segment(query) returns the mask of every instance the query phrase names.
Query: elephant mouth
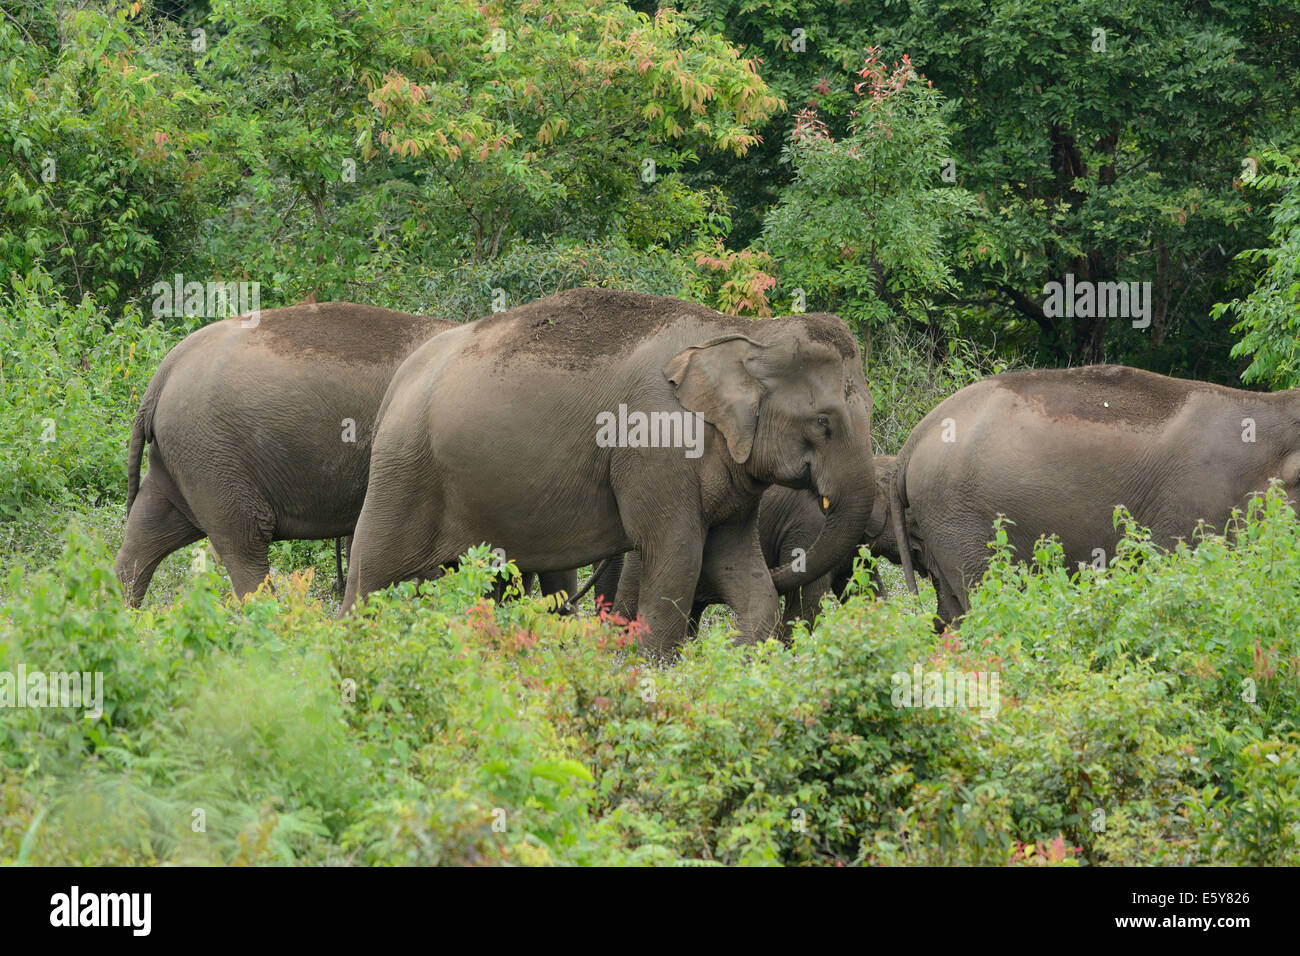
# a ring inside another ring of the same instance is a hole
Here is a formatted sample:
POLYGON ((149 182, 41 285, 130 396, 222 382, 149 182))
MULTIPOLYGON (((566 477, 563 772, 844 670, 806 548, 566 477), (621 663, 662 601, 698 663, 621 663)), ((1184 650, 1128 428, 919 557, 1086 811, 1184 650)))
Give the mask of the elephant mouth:
POLYGON ((811 462, 805 462, 803 470, 795 487, 802 489, 811 489, 816 491, 813 480, 811 466, 811 462))
POLYGON ((805 490, 810 490, 824 514, 829 512, 831 507, 831 500, 816 484, 812 476, 811 463, 806 462, 797 482, 793 487, 805 490))
POLYGON ((824 514, 829 512, 831 507, 831 500, 817 485, 812 476, 811 463, 806 462, 795 488, 810 490, 824 514))

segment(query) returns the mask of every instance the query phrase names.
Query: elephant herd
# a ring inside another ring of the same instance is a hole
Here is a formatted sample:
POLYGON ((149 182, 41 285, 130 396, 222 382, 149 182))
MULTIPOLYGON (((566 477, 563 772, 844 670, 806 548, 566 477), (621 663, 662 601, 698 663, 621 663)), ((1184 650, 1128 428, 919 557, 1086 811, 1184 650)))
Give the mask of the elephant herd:
POLYGON ((275 539, 352 537, 342 609, 396 581, 433 578, 471 547, 490 541, 550 593, 575 591, 577 567, 603 565, 594 587, 620 613, 645 619, 644 651, 659 658, 673 655, 709 603, 730 605, 742 644, 777 635, 795 618, 811 619, 825 591, 843 592, 860 545, 900 566, 913 592, 917 572, 932 579, 945 625, 967 612, 969 588, 984 574, 994 519, 1006 515, 1011 544, 1023 557, 1042 534, 1058 534, 1068 560, 1091 564, 1116 548, 1115 507, 1122 504, 1164 545, 1192 535, 1199 521, 1220 529, 1251 495, 1278 478, 1294 502, 1300 489, 1300 398, 1294 392, 1255 393, 1112 365, 1005 373, 961 389, 928 413, 894 457, 872 454, 872 401, 856 339, 840 318, 826 314, 742 320, 681 300, 607 289, 578 289, 463 324, 348 303, 304 304, 216 322, 189 335, 166 356, 141 399, 130 437, 127 528, 115 565, 129 602, 139 604, 161 559, 207 536, 242 597, 268 577, 268 546, 275 539))

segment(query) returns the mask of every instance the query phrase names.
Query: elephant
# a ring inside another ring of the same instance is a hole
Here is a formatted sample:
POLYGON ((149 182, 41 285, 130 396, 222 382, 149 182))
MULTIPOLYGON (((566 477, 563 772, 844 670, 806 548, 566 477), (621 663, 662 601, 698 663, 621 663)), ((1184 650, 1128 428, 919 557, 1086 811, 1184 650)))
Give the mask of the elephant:
MULTIPOLYGON (((268 546, 275 539, 344 537, 353 531, 366 489, 373 422, 392 374, 409 353, 431 336, 456 327, 458 323, 346 302, 299 304, 215 322, 193 332, 168 352, 144 393, 132 426, 128 464, 128 514, 125 536, 114 565, 129 604, 141 603, 160 560, 180 548, 208 536, 229 572, 235 592, 242 597, 256 590, 269 573, 268 546), (147 445, 150 465, 141 481, 140 466, 147 445)), ((573 572, 543 581, 543 586, 573 592, 573 572)))
POLYGON ((833 569, 861 537, 874 502, 870 434, 872 404, 857 341, 842 320, 826 313, 760 320, 727 316, 692 302, 610 289, 579 289, 562 292, 443 333, 417 349, 396 372, 380 410, 365 501, 358 519, 342 613, 371 592, 407 578, 429 578, 475 543, 489 541, 525 567, 539 571, 580 567, 635 548, 645 557, 637 594, 619 592, 619 613, 644 615, 643 652, 656 659, 672 658, 685 638, 691 599, 702 580, 737 609, 740 644, 767 638, 778 625, 777 592, 810 583, 833 569), (757 513, 762 493, 771 484, 811 489, 826 512, 825 529, 809 549, 803 571, 785 565, 770 574, 758 540, 757 513))
MULTIPOLYGON (((765 560, 770 568, 803 555, 820 534, 827 520, 814 494, 806 491, 773 485, 763 494, 758 513, 758 531, 765 560)), ((857 555, 856 546, 831 572, 806 585, 780 593, 783 609, 783 622, 787 630, 797 620, 814 621, 824 595, 830 591, 844 601, 857 555)), ((873 512, 861 544, 874 556, 900 565, 895 532, 888 507, 895 456, 875 455, 873 461, 877 490, 873 512)), ((614 607, 618 586, 638 588, 639 558, 634 554, 615 558, 597 576, 592 589, 597 600, 614 607)), ((693 632, 703 611, 716 601, 709 595, 696 592, 688 632, 693 632)), ((879 571, 874 567, 871 572, 874 593, 882 597, 886 591, 879 571)))
MULTIPOLYGON (((765 555, 770 567, 805 551, 820 532, 826 518, 806 494, 793 493, 783 488, 772 488, 765 495, 759 511, 759 526, 765 555)), ((873 468, 876 485, 875 502, 872 514, 859 546, 866 547, 871 555, 899 564, 899 558, 889 506, 890 490, 895 461, 894 456, 874 455, 873 468)), ((829 592, 844 601, 859 549, 855 546, 830 573, 805 586, 782 592, 785 624, 790 625, 796 620, 814 621, 824 595, 829 592)), ((874 593, 879 596, 885 595, 884 584, 878 570, 873 568, 871 574, 874 593)))
POLYGON ((1170 377, 1119 365, 1096 365, 1057 370, 1007 372, 965 387, 934 408, 911 433, 897 457, 890 509, 903 517, 908 545, 901 553, 908 588, 916 593, 912 559, 917 555, 937 588, 939 626, 950 626, 969 610, 969 592, 988 568, 993 524, 999 514, 1014 522, 1006 530, 1018 559, 1025 560, 1039 536, 1056 534, 1071 565, 1113 556, 1121 535, 1112 517, 1121 505, 1166 548, 1193 535, 1202 519, 1210 529, 1224 531, 1232 512, 1278 477, 1293 503, 1300 488, 1300 392, 1259 393, 1170 377))

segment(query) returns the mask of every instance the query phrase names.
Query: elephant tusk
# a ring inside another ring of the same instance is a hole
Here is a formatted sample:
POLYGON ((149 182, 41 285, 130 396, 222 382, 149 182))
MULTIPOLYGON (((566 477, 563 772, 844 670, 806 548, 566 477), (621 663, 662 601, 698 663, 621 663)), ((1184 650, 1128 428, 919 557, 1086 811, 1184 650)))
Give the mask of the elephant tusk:
POLYGON ((829 511, 830 505, 831 504, 829 498, 824 495, 821 500, 822 507, 824 511, 829 511))

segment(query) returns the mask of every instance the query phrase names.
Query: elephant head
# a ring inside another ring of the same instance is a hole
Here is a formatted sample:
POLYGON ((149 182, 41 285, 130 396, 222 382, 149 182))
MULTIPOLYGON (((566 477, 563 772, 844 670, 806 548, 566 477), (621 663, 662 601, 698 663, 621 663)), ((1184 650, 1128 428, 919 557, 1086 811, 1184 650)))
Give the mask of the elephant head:
POLYGON ((742 335, 726 335, 678 353, 663 368, 683 407, 699 413, 722 434, 731 456, 755 482, 813 489, 827 514, 825 527, 797 568, 792 564, 772 571, 777 591, 801 587, 828 573, 858 546, 868 525, 875 495, 870 436, 872 402, 856 341, 840 319, 824 313, 755 323, 755 334, 766 342, 742 335))

